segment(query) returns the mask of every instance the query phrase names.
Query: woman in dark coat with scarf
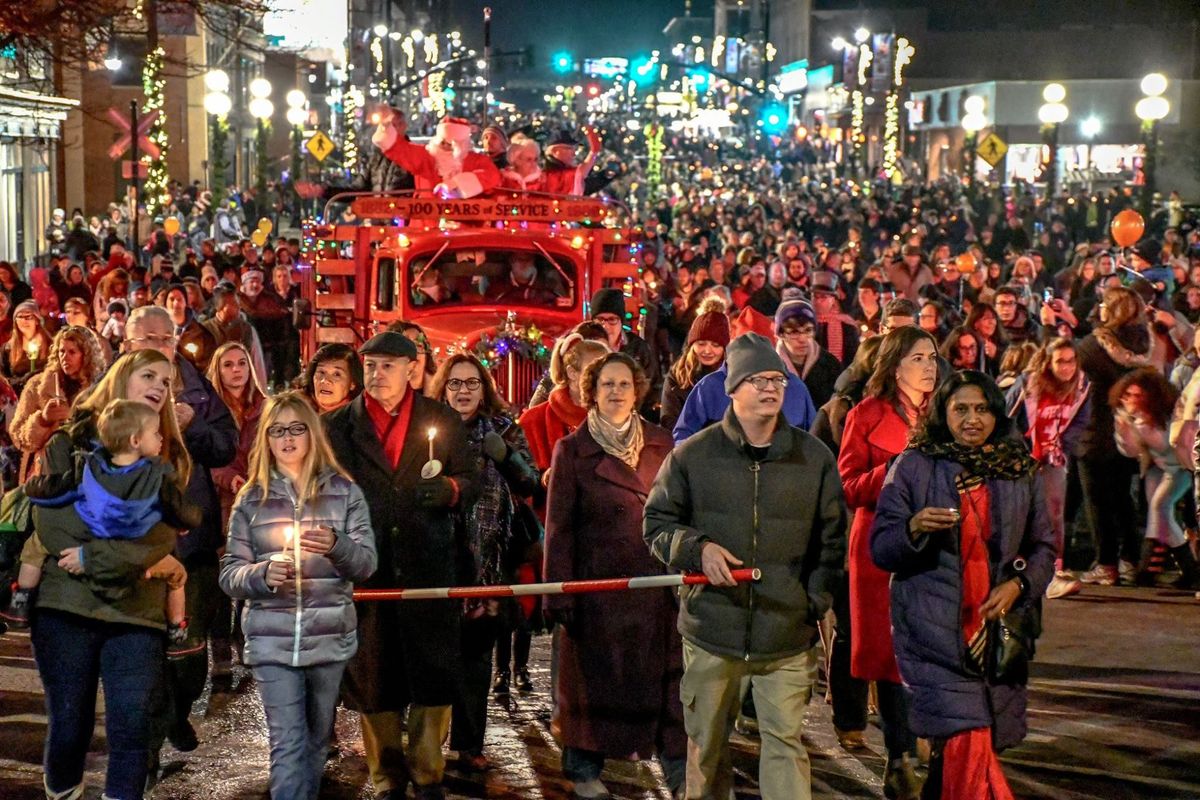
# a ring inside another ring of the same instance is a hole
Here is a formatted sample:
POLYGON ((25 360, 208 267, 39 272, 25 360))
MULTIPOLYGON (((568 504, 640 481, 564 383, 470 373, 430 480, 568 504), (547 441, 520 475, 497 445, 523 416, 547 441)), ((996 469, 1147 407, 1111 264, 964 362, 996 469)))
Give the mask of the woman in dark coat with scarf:
MULTIPOLYGON (((479 494, 473 505, 460 508, 459 515, 470 557, 472 585, 495 585, 510 582, 513 564, 523 560, 526 548, 535 543, 517 536, 528 532, 517 519, 518 505, 527 497, 545 494, 520 428, 508 415, 490 373, 472 354, 454 354, 442 364, 430 384, 430 396, 443 401, 460 414, 467 431, 468 445, 479 469, 479 494)), ((513 604, 489 600, 470 603, 463 621, 460 684, 452 713, 450 747, 459 753, 462 766, 479 772, 488 766, 483 750, 489 688, 492 671, 492 653, 499 636, 510 636, 513 604)))
MULTIPOLYGON (((552 726, 563 747, 563 772, 574 784, 575 798, 609 797, 599 778, 606 758, 631 758, 657 752, 672 793, 682 790, 686 759, 686 742, 679 691, 683 647, 675 625, 677 606, 672 590, 653 591, 599 595, 553 595, 546 598, 547 614, 561 626, 556 634, 558 665, 552 726)), ((581 395, 588 412, 584 424, 558 442, 552 462, 546 530, 545 580, 555 581, 663 574, 663 566, 649 554, 642 538, 642 509, 655 477, 673 444, 667 432, 644 421, 636 412, 650 386, 641 369, 630 357, 615 352, 593 362, 583 371, 581 395)))
POLYGON ((871 535, 871 555, 878 567, 891 573, 891 617, 897 662, 911 697, 909 720, 915 734, 931 739, 933 758, 922 799, 1010 800, 1012 796, 995 753, 1019 743, 1026 734, 1027 660, 1016 658, 1006 675, 996 671, 993 648, 1001 639, 996 621, 1000 619, 1029 635, 1028 646, 1039 631, 1039 602, 1054 572, 1055 541, 1037 476, 1037 464, 1020 440, 1011 437, 1003 396, 990 378, 974 370, 952 374, 933 395, 928 414, 907 448, 893 463, 878 499, 871 535))

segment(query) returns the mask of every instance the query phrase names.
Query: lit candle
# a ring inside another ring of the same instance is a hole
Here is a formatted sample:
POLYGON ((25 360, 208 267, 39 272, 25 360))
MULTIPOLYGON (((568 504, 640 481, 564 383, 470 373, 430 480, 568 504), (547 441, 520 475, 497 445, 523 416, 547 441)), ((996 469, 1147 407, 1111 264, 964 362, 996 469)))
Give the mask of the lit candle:
POLYGON ((199 349, 196 343, 192 342, 186 344, 184 348, 190 357, 194 359, 197 355, 199 349))
POLYGON ((429 446, 429 461, 431 462, 435 460, 434 455, 434 441, 437 432, 436 428, 431 427, 428 430, 427 434, 429 446))
POLYGON ((40 349, 40 340, 34 339, 27 342, 25 346, 25 350, 30 360, 30 370, 31 372, 35 371, 35 365, 40 349))

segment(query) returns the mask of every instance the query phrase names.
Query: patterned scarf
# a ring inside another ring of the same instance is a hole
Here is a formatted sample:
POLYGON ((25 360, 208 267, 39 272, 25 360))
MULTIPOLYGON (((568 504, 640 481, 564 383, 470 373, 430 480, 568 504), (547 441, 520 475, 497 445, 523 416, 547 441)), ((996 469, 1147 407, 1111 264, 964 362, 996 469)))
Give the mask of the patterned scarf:
POLYGON ((588 431, 605 452, 620 460, 636 471, 644 443, 644 432, 642 423, 638 414, 634 413, 623 427, 617 427, 603 418, 594 406, 588 412, 587 419, 588 431))
POLYGON ((508 548, 512 533, 512 523, 514 511, 512 495, 505 480, 496 467, 495 463, 483 454, 484 435, 491 431, 499 432, 506 425, 504 420, 497 421, 478 416, 467 424, 468 441, 471 451, 479 466, 479 482, 480 492, 474 505, 460 513, 467 536, 467 545, 472 555, 477 585, 492 585, 504 582, 503 558, 508 548))
POLYGON ((842 315, 837 312, 825 314, 818 313, 816 316, 817 322, 825 328, 825 349, 829 352, 841 363, 843 359, 844 343, 843 338, 842 315))
POLYGON ((943 443, 925 440, 916 442, 911 446, 931 458, 951 460, 962 465, 964 470, 956 479, 956 488, 962 493, 986 480, 1017 480, 1033 474, 1038 469, 1038 462, 1032 458, 1023 442, 1008 438, 978 447, 970 447, 952 441, 943 443))

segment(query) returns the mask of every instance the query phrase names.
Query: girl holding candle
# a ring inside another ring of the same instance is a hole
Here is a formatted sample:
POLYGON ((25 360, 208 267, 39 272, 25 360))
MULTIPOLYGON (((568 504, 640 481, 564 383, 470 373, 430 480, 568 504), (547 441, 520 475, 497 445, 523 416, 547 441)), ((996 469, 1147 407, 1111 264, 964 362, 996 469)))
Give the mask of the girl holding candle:
POLYGON ((14 327, 11 337, 0 352, 0 371, 19 395, 30 377, 46 366, 51 343, 51 339, 37 305, 34 301, 28 300, 19 304, 14 311, 14 327))
POLYGON ((266 401, 250 455, 248 480, 237 496, 229 523, 229 536, 222 562, 220 585, 233 599, 248 600, 242 622, 246 641, 244 661, 254 671, 270 728, 270 797, 294 800, 317 797, 343 671, 357 649, 357 620, 352 600, 353 582, 366 580, 376 569, 376 550, 367 505, 360 489, 339 468, 316 412, 300 392, 285 392, 266 401))

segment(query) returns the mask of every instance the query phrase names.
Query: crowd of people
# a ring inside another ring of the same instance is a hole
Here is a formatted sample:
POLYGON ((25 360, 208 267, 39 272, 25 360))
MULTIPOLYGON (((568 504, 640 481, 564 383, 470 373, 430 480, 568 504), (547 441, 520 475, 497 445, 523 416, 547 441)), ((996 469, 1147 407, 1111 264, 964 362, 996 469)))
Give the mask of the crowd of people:
POLYGON ((1024 738, 1027 669, 1043 601, 1070 597, 1087 584, 1199 587, 1192 488, 1200 385, 1200 226, 1185 218, 1153 217, 1145 239, 1120 252, 1107 237, 1108 219, 1130 204, 1126 195, 965 194, 957 184, 859 182, 827 173, 793 146, 782 158, 681 139, 656 188, 630 154, 624 129, 597 125, 581 160, 569 136, 540 145, 532 132, 487 127, 476 152, 467 122, 444 120, 428 147, 409 143, 401 116, 387 116, 374 132, 373 179, 466 198, 495 187, 610 193, 629 202, 646 313, 631 329, 620 289, 595 292, 585 319, 554 342, 548 373, 523 409, 506 405, 487 366, 470 353, 436 353, 417 322, 396 322, 357 347, 328 343, 300 362, 299 239, 259 246, 228 220, 248 203, 223 199, 215 219, 181 243, 157 221, 136 250, 119 227, 76 221, 36 269, 0 262, 0 392, 5 404, 4 521, 25 534, 2 623, 30 627, 49 712, 44 778, 48 798, 79 798, 100 681, 106 690, 107 798, 137 798, 155 784, 163 742, 185 753, 199 746, 190 711, 210 678, 219 692, 239 662, 253 674, 268 720, 272 798, 317 797, 337 704, 359 713, 371 785, 379 797, 441 798, 447 743, 465 769, 485 771, 488 696, 543 690, 553 693, 553 730, 575 798, 606 798, 605 760, 656 757, 674 798, 729 798, 734 783, 729 740, 735 727, 754 719, 762 744, 758 788, 766 800, 812 796, 803 717, 823 671, 842 748, 863 750, 870 705, 882 720, 887 798, 1012 798, 996 754, 1024 738), (707 585, 514 601, 352 602, 353 588, 414 588, 657 575, 672 571, 704 573, 707 585), (553 630, 554 674, 540 687, 529 674, 531 636, 553 630))

